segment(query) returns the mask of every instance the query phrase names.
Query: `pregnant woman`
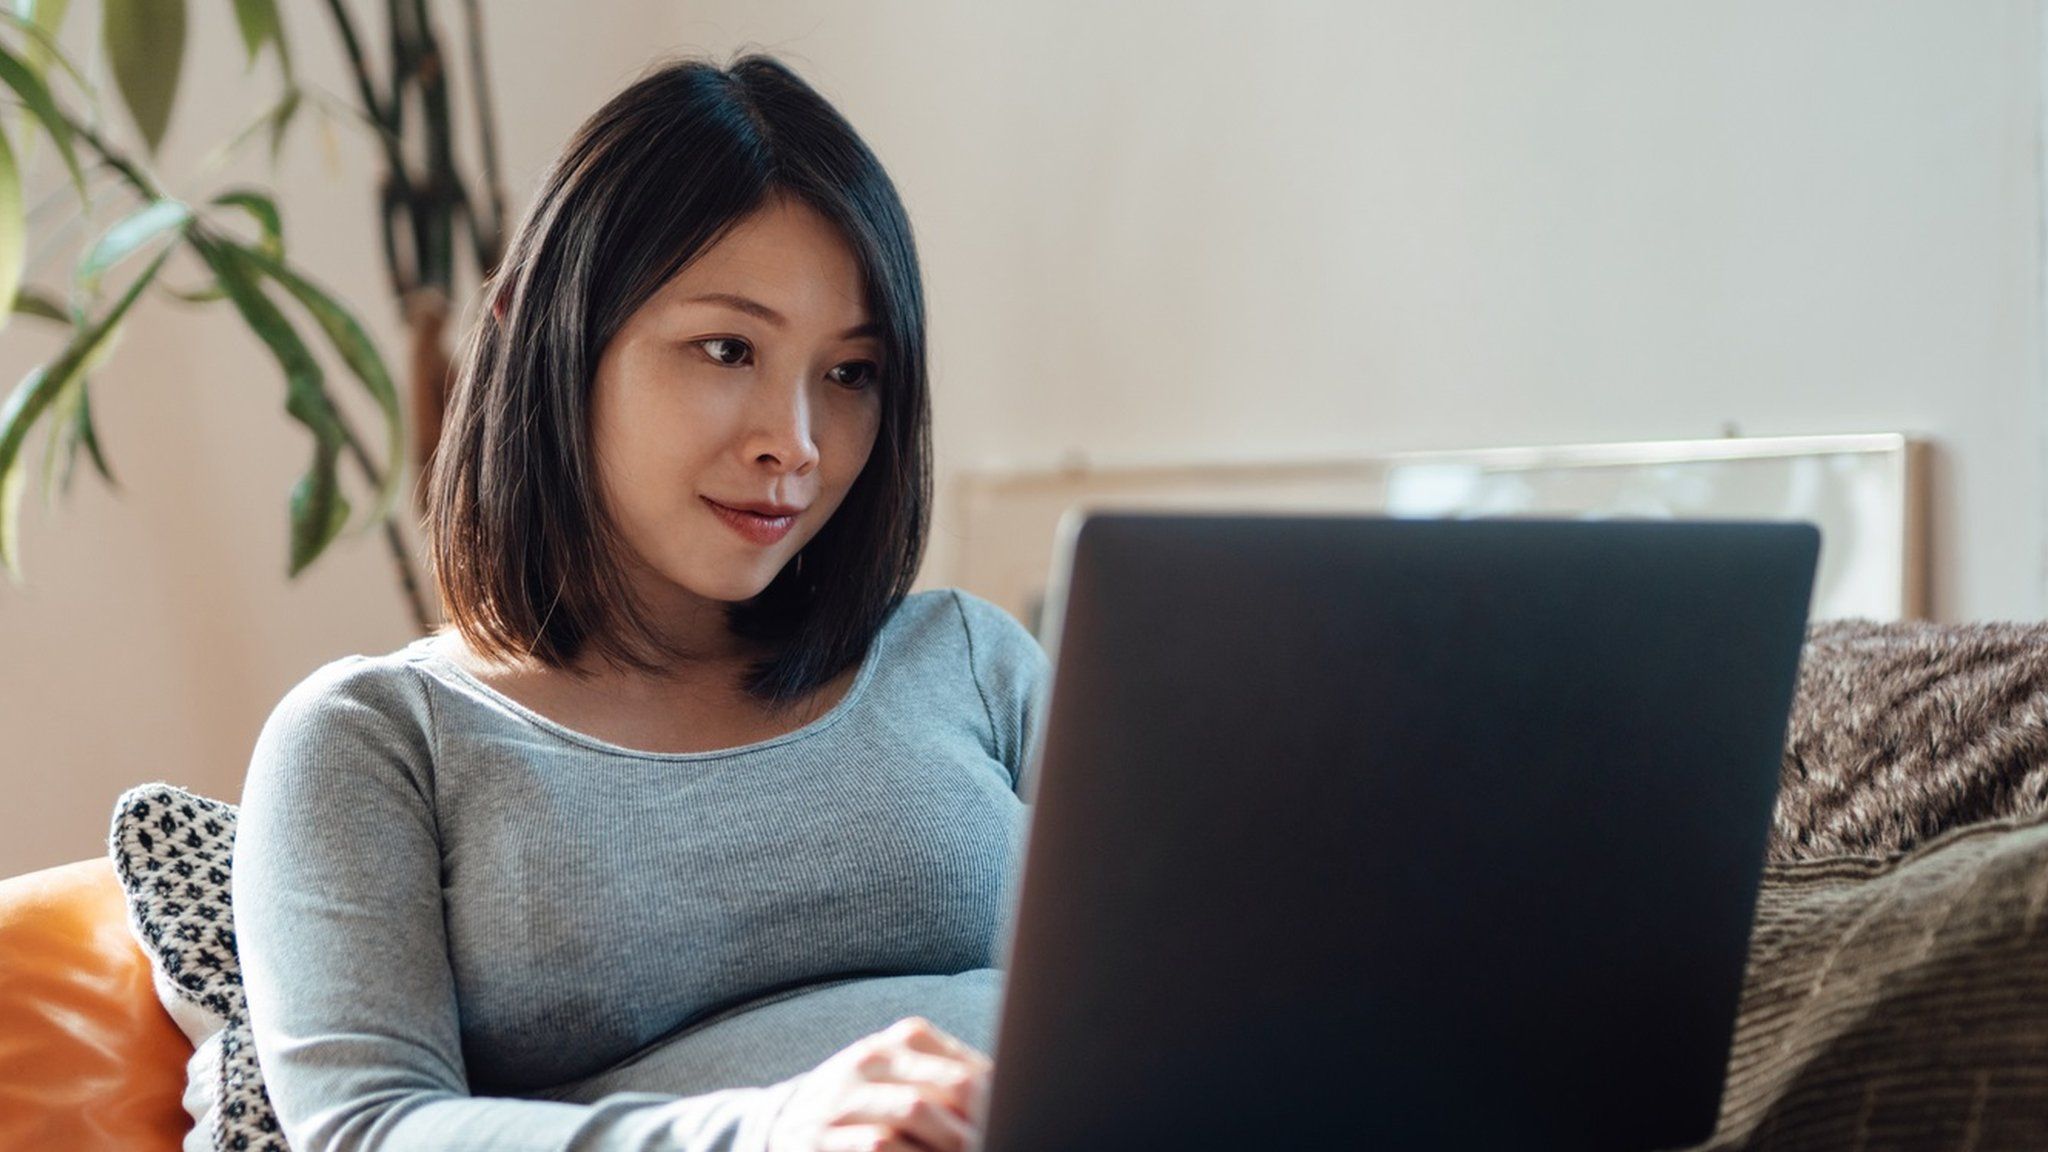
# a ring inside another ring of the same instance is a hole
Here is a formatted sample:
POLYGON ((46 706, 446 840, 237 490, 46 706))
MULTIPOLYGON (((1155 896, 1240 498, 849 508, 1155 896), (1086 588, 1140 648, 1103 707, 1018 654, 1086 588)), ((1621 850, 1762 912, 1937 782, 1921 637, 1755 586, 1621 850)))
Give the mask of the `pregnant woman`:
POLYGON ((1050 670, 1032 634, 989 602, 949 588, 909 593, 928 535, 931 456, 923 296, 911 231, 896 190, 871 151, 829 103, 780 63, 756 55, 730 64, 671 63, 633 83, 582 125, 545 175, 469 334, 430 480, 432 564, 450 626, 388 654, 340 658, 293 687, 268 718, 251 759, 235 853, 235 917, 258 1058, 294 1152, 965 1149, 982 1117, 1001 976, 995 965, 1024 825, 1023 787, 1050 670))

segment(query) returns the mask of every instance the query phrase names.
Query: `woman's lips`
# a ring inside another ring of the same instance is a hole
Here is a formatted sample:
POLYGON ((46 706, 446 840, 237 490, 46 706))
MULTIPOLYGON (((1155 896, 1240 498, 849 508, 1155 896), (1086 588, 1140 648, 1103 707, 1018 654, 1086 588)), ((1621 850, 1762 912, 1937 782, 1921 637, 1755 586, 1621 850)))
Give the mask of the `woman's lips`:
POLYGON ((794 526, 796 515, 767 516, 732 509, 706 498, 702 498, 722 521, 747 540, 758 545, 771 545, 782 539, 794 526))

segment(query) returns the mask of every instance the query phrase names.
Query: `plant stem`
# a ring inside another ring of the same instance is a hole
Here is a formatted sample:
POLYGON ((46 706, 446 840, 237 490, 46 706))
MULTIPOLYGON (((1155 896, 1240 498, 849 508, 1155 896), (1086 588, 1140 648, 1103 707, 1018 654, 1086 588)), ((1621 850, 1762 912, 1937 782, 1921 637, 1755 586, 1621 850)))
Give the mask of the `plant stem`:
POLYGON ((489 278, 502 256, 505 233, 505 201, 497 151, 494 106, 490 93, 483 37, 482 15, 479 0, 463 0, 470 42, 470 70, 478 123, 483 185, 489 217, 478 236, 475 214, 470 214, 475 254, 480 277, 489 278))
POLYGON ((409 28, 410 10, 404 0, 387 0, 387 26, 391 59, 387 121, 395 139, 402 140, 408 113, 405 96, 406 84, 418 65, 409 28))
POLYGON ((367 63, 353 22, 342 0, 329 0, 328 6, 353 74, 357 81, 367 114, 381 127, 389 121, 376 95, 368 73, 367 63))
MULTIPOLYGON (((355 27, 343 0, 328 0, 328 7, 343 43, 344 51, 364 103, 366 115, 378 129, 377 135, 384 151, 387 169, 386 178, 398 199, 409 202, 414 195, 403 157, 399 132, 402 92, 394 86, 393 105, 389 109, 379 100, 355 27)), ((411 284, 400 284, 396 286, 401 295, 411 284)))
POLYGON ((86 141, 108 166, 116 170, 140 196, 153 200, 163 198, 163 194, 152 179, 136 165, 114 149, 89 125, 81 122, 67 112, 62 112, 63 118, 74 135, 86 141))
POLYGON ((440 288, 444 295, 453 296, 455 217, 469 215, 468 197, 457 174, 453 153, 451 114, 445 60, 424 0, 410 0, 413 76, 420 94, 426 153, 426 202, 414 208, 415 227, 422 228, 422 259, 420 282, 440 288))
MULTIPOLYGON (((414 565, 411 552, 402 536, 395 511, 383 519, 383 533, 394 562, 396 574, 408 603, 417 632, 425 636, 434 626, 414 565)), ((348 454, 357 464, 373 487, 379 481, 375 464, 360 438, 343 413, 336 409, 335 416, 342 430, 348 454)), ((403 467, 403 460, 393 460, 391 467, 403 467)))

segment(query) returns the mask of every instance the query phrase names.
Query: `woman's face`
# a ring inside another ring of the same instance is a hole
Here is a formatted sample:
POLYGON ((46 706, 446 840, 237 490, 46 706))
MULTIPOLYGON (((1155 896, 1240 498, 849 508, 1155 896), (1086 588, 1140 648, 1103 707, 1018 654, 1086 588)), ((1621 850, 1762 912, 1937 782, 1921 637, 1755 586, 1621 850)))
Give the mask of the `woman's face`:
POLYGON ((754 598, 832 516, 866 463, 881 424, 881 339, 868 313, 857 259, 838 231, 810 207, 779 197, 731 229, 631 315, 600 355, 592 392, 592 437, 604 500, 630 551, 624 558, 638 595, 658 615, 691 617, 711 603, 754 598), (738 518, 718 505, 794 508, 787 516, 738 518))

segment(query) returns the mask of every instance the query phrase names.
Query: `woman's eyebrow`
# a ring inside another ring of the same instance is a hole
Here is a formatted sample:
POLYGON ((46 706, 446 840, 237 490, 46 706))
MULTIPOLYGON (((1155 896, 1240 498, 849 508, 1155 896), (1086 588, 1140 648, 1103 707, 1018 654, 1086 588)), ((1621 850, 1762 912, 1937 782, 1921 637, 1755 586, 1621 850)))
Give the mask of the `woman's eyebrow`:
MULTIPOLYGON (((712 292, 685 298, 684 304, 705 303, 718 304, 755 317, 777 327, 787 327, 787 319, 782 313, 761 302, 739 294, 720 292, 712 292)), ((847 340, 881 335, 883 330, 880 322, 868 321, 847 330, 839 338, 847 340)))

